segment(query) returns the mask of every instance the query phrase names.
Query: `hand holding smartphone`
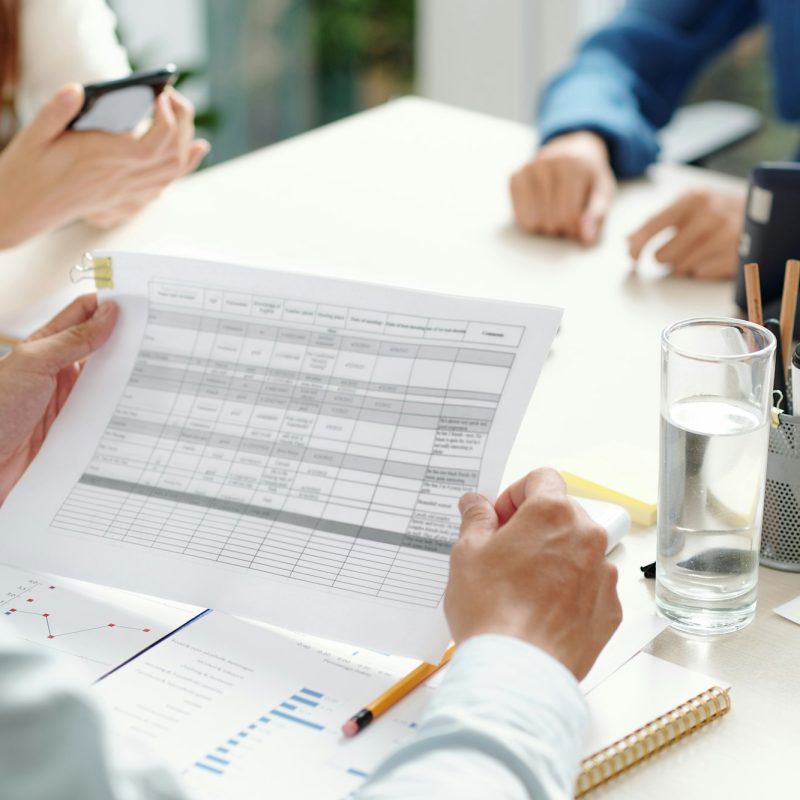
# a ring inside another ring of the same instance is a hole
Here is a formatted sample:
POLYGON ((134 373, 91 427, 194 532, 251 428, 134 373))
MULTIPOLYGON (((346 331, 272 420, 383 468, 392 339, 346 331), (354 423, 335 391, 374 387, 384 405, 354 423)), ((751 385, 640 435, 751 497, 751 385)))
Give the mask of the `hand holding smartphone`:
POLYGON ((168 86, 175 82, 177 75, 175 64, 169 64, 159 69, 131 74, 124 78, 91 84, 84 86, 84 103, 79 112, 69 124, 70 129, 79 131, 90 130, 100 130, 113 133, 121 133, 133 131, 150 111, 156 98, 168 86))

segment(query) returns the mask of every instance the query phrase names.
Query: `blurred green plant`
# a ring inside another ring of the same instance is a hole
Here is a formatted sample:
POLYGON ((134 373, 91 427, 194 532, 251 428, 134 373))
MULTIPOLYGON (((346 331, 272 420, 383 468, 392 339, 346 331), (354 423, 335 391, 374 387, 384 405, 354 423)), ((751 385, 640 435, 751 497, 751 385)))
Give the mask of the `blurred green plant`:
POLYGON ((414 65, 415 0, 308 0, 311 22, 312 49, 314 54, 318 107, 318 124, 337 119, 396 95, 409 92, 413 87, 414 65))

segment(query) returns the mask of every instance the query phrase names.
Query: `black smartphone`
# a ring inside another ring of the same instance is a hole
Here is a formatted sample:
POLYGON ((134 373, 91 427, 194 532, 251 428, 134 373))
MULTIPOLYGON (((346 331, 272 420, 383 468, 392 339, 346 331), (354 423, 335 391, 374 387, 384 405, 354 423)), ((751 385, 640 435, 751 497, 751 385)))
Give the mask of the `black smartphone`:
POLYGON ((174 64, 169 64, 159 69, 135 73, 120 79, 86 85, 84 89, 85 97, 82 108, 68 126, 72 130, 101 130, 114 133, 128 132, 134 129, 150 111, 157 96, 177 79, 177 71, 174 64))

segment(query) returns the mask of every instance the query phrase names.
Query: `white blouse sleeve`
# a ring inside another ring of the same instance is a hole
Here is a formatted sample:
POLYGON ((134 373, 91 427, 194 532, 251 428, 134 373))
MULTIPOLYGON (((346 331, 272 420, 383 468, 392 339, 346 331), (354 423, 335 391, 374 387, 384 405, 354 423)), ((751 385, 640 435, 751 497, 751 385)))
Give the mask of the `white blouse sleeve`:
POLYGON ((127 75, 130 71, 127 54, 116 38, 116 18, 104 0, 20 0, 20 79, 17 86, 16 107, 20 123, 27 123, 60 86, 68 82, 88 83, 113 79, 127 75))
POLYGON ((84 675, 73 672, 73 664, 58 658, 46 648, 35 648, 10 636, 0 626, 0 797, 4 800, 176 800, 187 800, 176 777, 141 747, 126 741, 110 741, 102 714, 89 693, 79 685, 84 675))

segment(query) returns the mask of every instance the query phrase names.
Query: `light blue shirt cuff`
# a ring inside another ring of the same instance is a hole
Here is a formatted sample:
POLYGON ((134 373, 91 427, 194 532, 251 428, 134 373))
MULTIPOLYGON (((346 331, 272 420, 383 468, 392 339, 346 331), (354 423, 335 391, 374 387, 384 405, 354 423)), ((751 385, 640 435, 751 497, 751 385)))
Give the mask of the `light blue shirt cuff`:
POLYGON ((482 635, 466 641, 458 649, 421 722, 418 736, 393 755, 379 768, 365 788, 364 797, 382 797, 381 784, 389 791, 391 784, 409 774, 414 763, 426 772, 429 786, 471 797, 484 779, 478 766, 492 763, 493 771, 502 766, 509 797, 572 797, 589 721, 588 709, 575 678, 561 663, 541 650, 521 640, 499 635, 482 635))

